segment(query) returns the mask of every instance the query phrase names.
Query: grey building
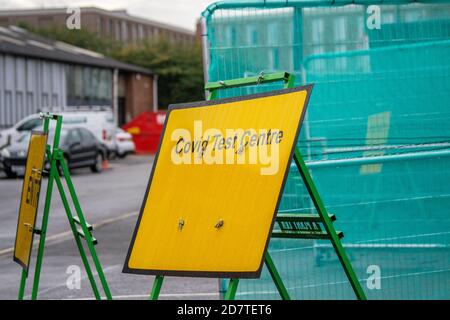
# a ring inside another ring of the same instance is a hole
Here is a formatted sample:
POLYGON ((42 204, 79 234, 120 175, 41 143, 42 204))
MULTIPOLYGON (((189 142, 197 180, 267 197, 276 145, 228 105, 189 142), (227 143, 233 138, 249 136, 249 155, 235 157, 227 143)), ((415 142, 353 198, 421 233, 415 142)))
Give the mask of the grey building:
POLYGON ((88 108, 101 107, 113 109, 116 116, 116 121, 120 124, 136 116, 143 111, 150 111, 157 108, 157 78, 150 70, 133 65, 127 64, 105 57, 101 54, 60 42, 47 39, 30 33, 20 28, 13 26, 8 28, 0 27, 0 128, 11 126, 27 115, 43 110, 64 110, 83 106, 88 108))

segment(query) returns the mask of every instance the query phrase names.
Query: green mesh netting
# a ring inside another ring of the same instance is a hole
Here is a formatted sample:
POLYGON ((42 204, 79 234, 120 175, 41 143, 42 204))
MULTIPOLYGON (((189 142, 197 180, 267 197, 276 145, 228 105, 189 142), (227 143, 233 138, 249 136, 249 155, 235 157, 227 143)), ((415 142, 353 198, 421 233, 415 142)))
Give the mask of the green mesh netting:
MULTIPOLYGON (((345 1, 221 1, 205 10, 207 75, 209 82, 255 75, 264 72, 287 71, 296 75, 296 84, 315 83, 308 111, 298 143, 307 162, 317 186, 329 211, 337 215, 336 228, 345 234, 343 242, 358 276, 369 299, 450 299, 450 16, 450 1, 415 3, 407 1, 384 1, 383 5, 368 1, 352 4, 345 1), (381 288, 366 285, 374 267, 381 271, 381 288), (378 7, 381 19, 380 28, 373 28, 373 13, 378 7)), ((270 251, 292 297, 298 299, 351 299, 355 296, 328 241, 271 239, 270 251)), ((292 166, 283 196, 280 211, 313 212, 313 207, 296 169, 292 166)), ((237 299, 279 299, 278 293, 265 269, 261 279, 241 281, 237 299)), ((219 97, 242 95, 281 88, 281 83, 220 91, 219 97)))

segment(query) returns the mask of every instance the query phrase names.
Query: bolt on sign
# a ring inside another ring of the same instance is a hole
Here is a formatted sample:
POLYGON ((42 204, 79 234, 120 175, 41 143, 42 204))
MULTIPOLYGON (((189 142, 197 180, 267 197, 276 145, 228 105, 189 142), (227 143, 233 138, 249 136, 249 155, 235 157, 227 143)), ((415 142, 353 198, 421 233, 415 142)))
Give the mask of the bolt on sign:
POLYGON ((260 277, 261 270, 277 210, 312 87, 306 86, 235 98, 176 105, 169 108, 162 138, 152 171, 146 193, 124 266, 124 272, 131 273, 161 275, 254 278, 260 277))
POLYGON ((37 213, 42 177, 42 172, 45 160, 45 155, 47 140, 47 135, 41 132, 32 132, 30 136, 25 172, 23 180, 23 184, 16 235, 13 259, 28 271, 28 268, 31 252, 35 225, 37 213))

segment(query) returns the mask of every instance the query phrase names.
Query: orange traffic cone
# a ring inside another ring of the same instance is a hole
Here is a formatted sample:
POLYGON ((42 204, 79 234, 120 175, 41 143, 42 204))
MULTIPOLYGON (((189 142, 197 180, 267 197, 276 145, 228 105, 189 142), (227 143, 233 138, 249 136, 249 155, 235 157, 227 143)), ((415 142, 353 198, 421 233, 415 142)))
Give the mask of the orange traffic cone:
POLYGON ((106 158, 104 161, 103 159, 102 166, 102 170, 106 170, 110 168, 109 166, 109 162, 106 158))

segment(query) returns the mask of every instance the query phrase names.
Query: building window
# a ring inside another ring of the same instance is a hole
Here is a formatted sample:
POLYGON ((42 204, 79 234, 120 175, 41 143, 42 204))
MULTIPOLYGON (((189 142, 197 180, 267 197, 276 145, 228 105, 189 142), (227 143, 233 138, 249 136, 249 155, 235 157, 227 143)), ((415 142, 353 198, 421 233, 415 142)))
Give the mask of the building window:
POLYGON ((48 28, 52 26, 54 21, 52 17, 40 17, 39 16, 38 21, 39 28, 48 28))
POLYGON ((131 40, 130 38, 131 42, 133 42, 137 40, 137 25, 133 24, 130 24, 131 40))
POLYGON ((109 19, 109 28, 108 32, 109 36, 112 36, 114 32, 114 30, 113 25, 114 27, 113 20, 111 19, 109 19))
POLYGON ((94 100, 95 105, 99 97, 100 87, 100 70, 97 68, 92 68, 91 71, 91 78, 90 76, 91 83, 90 87, 91 89, 90 96, 90 100, 94 100))
POLYGON ((117 20, 116 25, 116 37, 115 37, 117 41, 120 41, 122 36, 122 25, 119 20, 118 22, 117 20))
POLYGON ((101 69, 100 73, 99 98, 105 102, 102 104, 107 104, 107 103, 112 101, 112 73, 111 71, 106 69, 101 69))
POLYGON ((75 91, 75 97, 78 99, 82 99, 83 93, 83 72, 81 67, 80 66, 76 66, 74 70, 75 91))
POLYGON ((138 39, 141 40, 144 38, 144 29, 142 25, 138 25, 138 39))
POLYGON ((103 25, 104 21, 103 22, 103 17, 98 17, 97 22, 97 31, 99 36, 103 35, 103 31, 104 31, 103 25))
POLYGON ((66 81, 67 103, 68 106, 90 106, 95 105, 108 106, 112 106, 112 71, 108 69, 76 66, 71 65, 66 67, 66 81))
POLYGON ((121 26, 122 30, 121 35, 121 39, 123 42, 127 42, 128 40, 128 27, 126 22, 124 21, 121 22, 122 28, 121 26))
POLYGON ((82 71, 82 77, 83 81, 82 86, 83 101, 85 105, 90 105, 90 99, 92 92, 92 77, 91 72, 92 74, 92 69, 88 67, 84 67, 82 71))
POLYGON ((76 99, 75 86, 75 77, 74 66, 70 65, 66 67, 66 89, 67 101, 76 99))

